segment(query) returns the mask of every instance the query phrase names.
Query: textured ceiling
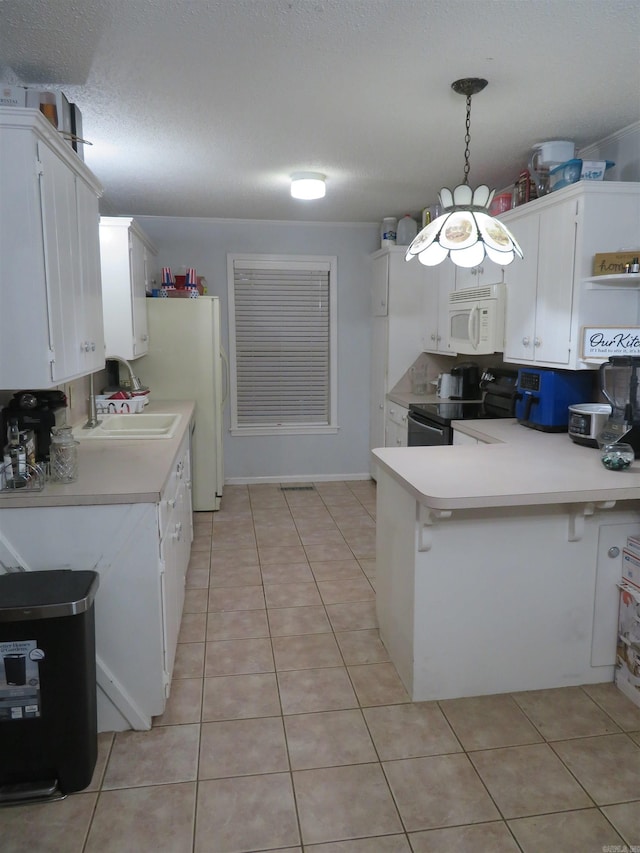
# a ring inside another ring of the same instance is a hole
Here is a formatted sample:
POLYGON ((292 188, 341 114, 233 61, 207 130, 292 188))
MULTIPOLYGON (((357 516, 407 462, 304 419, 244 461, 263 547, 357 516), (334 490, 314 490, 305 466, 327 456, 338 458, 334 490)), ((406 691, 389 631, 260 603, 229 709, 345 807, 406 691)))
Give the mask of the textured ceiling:
POLYGON ((456 78, 482 75, 490 85, 472 100, 470 183, 504 187, 526 166, 531 144, 545 139, 571 138, 580 148, 640 119, 640 4, 635 0, 55 0, 0 0, 0 80, 60 87, 83 113, 86 161, 105 186, 103 213, 322 221, 374 221, 435 203, 439 187, 459 183, 463 176, 465 101, 449 87, 456 78), (314 202, 294 201, 288 195, 288 175, 300 170, 327 174, 327 198, 314 202))

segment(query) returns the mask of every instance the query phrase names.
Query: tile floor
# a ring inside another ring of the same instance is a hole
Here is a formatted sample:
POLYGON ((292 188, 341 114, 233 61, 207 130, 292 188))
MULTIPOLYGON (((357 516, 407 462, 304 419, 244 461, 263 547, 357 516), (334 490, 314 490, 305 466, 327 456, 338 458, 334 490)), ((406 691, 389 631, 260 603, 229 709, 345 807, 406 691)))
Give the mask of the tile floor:
POLYGON ((91 787, 56 804, 10 808, 0 812, 0 850, 35 853, 243 853, 268 850, 290 853, 425 853, 433 851, 596 853, 640 849, 640 710, 610 685, 411 704, 377 634, 375 612, 375 487, 371 482, 317 483, 315 489, 282 490, 277 486, 227 487, 220 513, 197 515, 186 599, 170 702, 150 732, 101 733, 99 762, 91 787))

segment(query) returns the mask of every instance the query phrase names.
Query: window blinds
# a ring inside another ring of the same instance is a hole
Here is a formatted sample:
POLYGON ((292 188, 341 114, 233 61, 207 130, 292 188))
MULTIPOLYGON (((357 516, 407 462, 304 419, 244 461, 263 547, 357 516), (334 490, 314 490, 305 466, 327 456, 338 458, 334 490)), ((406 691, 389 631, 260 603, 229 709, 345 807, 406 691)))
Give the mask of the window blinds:
POLYGON ((246 260, 234 262, 234 295, 237 427, 304 425, 326 425, 330 423, 330 294, 329 265, 321 262, 251 262, 246 260))

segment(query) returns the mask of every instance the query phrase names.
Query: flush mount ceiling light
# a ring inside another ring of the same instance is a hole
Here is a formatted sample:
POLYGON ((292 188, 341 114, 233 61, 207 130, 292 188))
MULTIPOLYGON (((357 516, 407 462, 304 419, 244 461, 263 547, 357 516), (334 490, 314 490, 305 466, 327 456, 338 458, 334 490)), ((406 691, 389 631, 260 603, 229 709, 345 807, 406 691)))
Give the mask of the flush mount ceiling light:
POLYGON ((468 178, 470 167, 469 160, 471 96, 485 89, 488 81, 478 78, 464 78, 451 83, 455 92, 466 96, 466 119, 464 180, 452 191, 447 188, 440 189, 439 198, 444 213, 431 222, 417 235, 408 248, 405 258, 408 262, 416 255, 420 262, 428 266, 435 266, 449 257, 456 265, 469 268, 480 264, 486 255, 493 261, 502 266, 510 264, 515 256, 524 257, 521 248, 504 224, 489 215, 488 209, 495 192, 485 185, 479 186, 474 192, 469 185, 468 178))
POLYGON ((325 183, 326 177, 324 174, 309 172, 298 172, 291 175, 291 196, 298 199, 309 200, 319 199, 324 197, 326 193, 326 187, 325 183))

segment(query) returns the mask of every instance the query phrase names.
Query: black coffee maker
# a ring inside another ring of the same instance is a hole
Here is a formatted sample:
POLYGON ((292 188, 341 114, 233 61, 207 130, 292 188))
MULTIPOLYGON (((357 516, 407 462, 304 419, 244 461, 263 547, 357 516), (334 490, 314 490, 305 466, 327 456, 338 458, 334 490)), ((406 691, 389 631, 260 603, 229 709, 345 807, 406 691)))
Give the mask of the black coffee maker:
POLYGON ((478 364, 473 362, 465 362, 457 365, 451 369, 451 375, 459 378, 457 393, 455 396, 451 395, 451 399, 468 400, 477 400, 482 398, 482 391, 480 385, 481 374, 478 364))
POLYGON ((20 430, 33 430, 36 444, 36 461, 45 462, 49 460, 49 454, 52 428, 61 426, 66 423, 66 410, 67 402, 66 395, 60 390, 26 390, 15 393, 2 412, 2 447, 6 443, 7 429, 10 421, 17 420, 20 430))

